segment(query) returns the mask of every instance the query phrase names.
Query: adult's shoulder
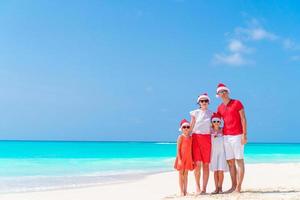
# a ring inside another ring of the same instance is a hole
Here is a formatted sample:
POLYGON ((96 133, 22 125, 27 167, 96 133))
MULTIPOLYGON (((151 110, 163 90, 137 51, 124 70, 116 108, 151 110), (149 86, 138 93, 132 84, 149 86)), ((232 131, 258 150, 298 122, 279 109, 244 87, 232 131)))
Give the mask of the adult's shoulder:
POLYGON ((201 111, 200 109, 196 109, 189 112, 195 112, 193 113, 201 111))
POLYGON ((219 104, 217 108, 218 112, 219 110, 220 109, 225 106, 223 102, 219 104))
POLYGON ((244 108, 244 107, 241 101, 236 99, 233 99, 233 101, 234 105, 238 107, 238 110, 240 110, 244 108))
POLYGON ((236 104, 242 104, 242 102, 240 100, 236 99, 232 99, 232 101, 236 104))
POLYGON ((230 99, 234 102, 237 103, 241 103, 241 101, 237 99, 230 99))
POLYGON ((193 116, 195 116, 200 110, 201 109, 196 109, 191 111, 190 110, 190 115, 193 116))

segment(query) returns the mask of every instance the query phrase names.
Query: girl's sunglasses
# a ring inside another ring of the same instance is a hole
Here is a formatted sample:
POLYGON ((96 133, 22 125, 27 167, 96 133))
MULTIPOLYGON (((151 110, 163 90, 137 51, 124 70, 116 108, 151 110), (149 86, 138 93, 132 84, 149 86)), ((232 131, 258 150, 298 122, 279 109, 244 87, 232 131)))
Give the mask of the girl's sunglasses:
POLYGON ((220 123, 220 121, 213 121, 213 123, 220 123))
POLYGON ((189 129, 191 127, 189 126, 182 126, 182 129, 189 129))
POLYGON ((208 100, 200 100, 200 103, 208 103, 210 101, 208 100))

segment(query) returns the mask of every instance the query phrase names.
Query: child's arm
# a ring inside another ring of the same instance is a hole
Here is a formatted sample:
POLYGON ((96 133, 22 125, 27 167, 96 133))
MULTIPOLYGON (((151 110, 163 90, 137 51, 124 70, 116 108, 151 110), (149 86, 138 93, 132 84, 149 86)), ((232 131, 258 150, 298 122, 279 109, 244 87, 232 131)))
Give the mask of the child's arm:
POLYGON ((177 155, 179 160, 181 161, 182 157, 181 159, 181 150, 182 136, 180 135, 177 140, 177 155))

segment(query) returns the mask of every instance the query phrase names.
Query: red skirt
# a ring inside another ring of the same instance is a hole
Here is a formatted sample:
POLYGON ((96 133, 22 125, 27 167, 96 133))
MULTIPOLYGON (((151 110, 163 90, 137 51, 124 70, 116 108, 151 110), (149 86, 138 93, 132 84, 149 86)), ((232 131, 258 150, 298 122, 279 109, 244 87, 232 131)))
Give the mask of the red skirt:
POLYGON ((192 134, 192 147, 193 161, 196 162, 210 163, 211 157, 211 135, 209 134, 192 134))

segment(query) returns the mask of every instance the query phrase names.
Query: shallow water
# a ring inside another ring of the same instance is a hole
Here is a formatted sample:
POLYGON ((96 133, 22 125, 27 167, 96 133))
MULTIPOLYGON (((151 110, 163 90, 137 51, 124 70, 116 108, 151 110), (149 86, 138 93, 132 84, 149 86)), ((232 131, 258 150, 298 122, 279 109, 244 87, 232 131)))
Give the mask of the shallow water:
MULTIPOLYGON (((176 150, 176 144, 171 142, 70 142, 46 142, 0 141, 0 192, 40 191, 38 190, 65 188, 86 186, 124 181, 141 176, 145 174, 173 170, 173 166, 176 150)), ((245 148, 245 159, 247 163, 277 163, 300 162, 300 144, 248 144, 245 148)))

